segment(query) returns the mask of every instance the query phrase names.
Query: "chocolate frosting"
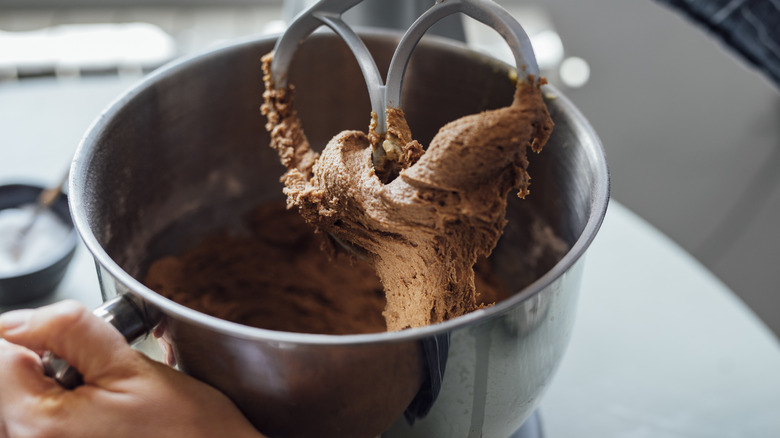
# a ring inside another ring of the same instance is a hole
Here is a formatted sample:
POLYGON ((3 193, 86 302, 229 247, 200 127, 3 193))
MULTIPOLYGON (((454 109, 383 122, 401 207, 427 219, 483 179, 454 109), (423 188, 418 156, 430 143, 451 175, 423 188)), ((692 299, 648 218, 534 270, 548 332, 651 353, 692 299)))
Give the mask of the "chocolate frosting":
POLYGON ((345 131, 336 135, 319 154, 311 149, 293 106, 292 88, 275 89, 268 72, 272 56, 264 57, 266 90, 262 110, 267 117, 272 142, 287 170, 282 179, 289 208, 295 207, 307 222, 352 245, 375 270, 384 287, 387 303, 383 313, 390 331, 440 322, 473 311, 481 306, 475 287, 474 266, 479 256, 488 256, 500 237, 505 224, 506 196, 514 189, 521 198, 529 193, 527 149, 540 151, 547 141, 553 126, 538 85, 519 81, 511 106, 460 118, 442 127, 425 151, 414 141, 400 109, 390 109, 389 128, 392 138, 385 138, 375 132, 345 131), (376 169, 372 160, 371 140, 396 142, 383 149, 396 151, 389 157, 395 161, 389 168, 376 169))

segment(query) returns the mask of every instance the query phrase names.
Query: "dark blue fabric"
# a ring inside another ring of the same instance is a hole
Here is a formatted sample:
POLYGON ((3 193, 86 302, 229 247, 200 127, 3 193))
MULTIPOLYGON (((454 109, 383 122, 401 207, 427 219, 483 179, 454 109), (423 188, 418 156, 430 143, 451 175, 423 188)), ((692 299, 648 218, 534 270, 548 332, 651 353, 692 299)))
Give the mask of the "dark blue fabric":
POLYGON ((704 26, 717 37, 765 74, 780 90, 780 0, 657 0, 683 12, 686 16, 704 26))

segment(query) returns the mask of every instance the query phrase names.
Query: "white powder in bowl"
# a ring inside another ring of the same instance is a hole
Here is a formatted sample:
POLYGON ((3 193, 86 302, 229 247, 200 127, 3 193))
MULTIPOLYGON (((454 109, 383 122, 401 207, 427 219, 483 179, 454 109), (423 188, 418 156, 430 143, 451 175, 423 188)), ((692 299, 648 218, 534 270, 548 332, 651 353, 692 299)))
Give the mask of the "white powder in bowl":
POLYGON ((46 261, 51 259, 66 242, 71 230, 62 220, 49 210, 42 211, 23 241, 23 249, 17 261, 10 250, 19 231, 27 225, 31 219, 35 209, 35 205, 31 204, 16 208, 11 208, 0 210, 0 276, 10 276, 23 273, 37 267, 42 267, 46 261))

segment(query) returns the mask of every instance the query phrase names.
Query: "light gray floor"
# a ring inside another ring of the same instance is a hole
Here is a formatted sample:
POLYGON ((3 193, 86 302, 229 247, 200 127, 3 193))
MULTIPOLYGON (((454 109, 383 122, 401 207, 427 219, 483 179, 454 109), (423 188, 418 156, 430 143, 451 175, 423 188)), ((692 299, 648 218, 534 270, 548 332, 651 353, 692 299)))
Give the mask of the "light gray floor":
MULTIPOLYGON (((673 238, 733 289, 776 333, 780 333, 780 235, 774 225, 780 223, 780 95, 779 90, 724 49, 707 34, 664 6, 649 0, 629 2, 618 0, 550 0, 535 2, 503 1, 508 7, 536 5, 548 13, 563 41, 566 54, 585 58, 591 66, 591 79, 584 87, 565 91, 589 118, 604 141, 611 169, 613 196, 673 238)), ((176 37, 185 53, 213 43, 262 31, 270 19, 279 17, 278 7, 269 2, 258 2, 256 7, 215 7, 208 9, 168 8, 78 9, 51 11, 0 10, 0 30, 16 30, 55 23, 147 20, 159 25, 176 37)))

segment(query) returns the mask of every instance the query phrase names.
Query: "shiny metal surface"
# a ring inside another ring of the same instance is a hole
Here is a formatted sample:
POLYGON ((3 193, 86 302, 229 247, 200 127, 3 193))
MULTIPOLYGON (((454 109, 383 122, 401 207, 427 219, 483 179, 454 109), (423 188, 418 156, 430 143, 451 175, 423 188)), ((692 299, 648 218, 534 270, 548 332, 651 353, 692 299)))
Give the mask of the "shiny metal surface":
MULTIPOLYGON (((281 166, 269 145, 260 110, 262 86, 259 58, 273 47, 273 38, 241 42, 164 68, 115 102, 92 126, 75 156, 70 184, 71 204, 77 228, 96 259, 104 298, 128 293, 147 310, 162 313, 166 335, 182 370, 223 390, 259 429, 273 437, 371 437, 383 432, 384 437, 509 437, 533 411, 555 371, 568 340, 574 316, 583 255, 602 222, 608 199, 608 176, 602 148, 592 128, 567 99, 549 87, 549 107, 557 128, 543 154, 531 157, 532 193, 525 201, 513 200, 508 210, 509 225, 492 258, 495 271, 518 292, 502 303, 441 324, 398 332, 363 335, 333 336, 268 331, 235 324, 190 310, 151 291, 140 282, 150 261, 196 244, 199 236, 226 227, 237 227, 240 213, 262 202, 281 198, 281 166), (529 243, 526 221, 541 215, 573 248, 554 266, 540 266, 529 281, 522 256, 529 243)), ((409 65, 404 86, 404 106, 412 132, 425 145, 441 125, 463 115, 510 103, 513 90, 508 67, 451 44, 434 39, 421 41, 409 65)), ((304 42, 290 68, 290 82, 296 85, 296 104, 311 143, 321 145, 342 129, 366 129, 369 102, 360 70, 346 47, 333 36, 318 33, 304 42)), ((399 35, 381 33, 362 35, 381 68, 388 64, 399 35)))

